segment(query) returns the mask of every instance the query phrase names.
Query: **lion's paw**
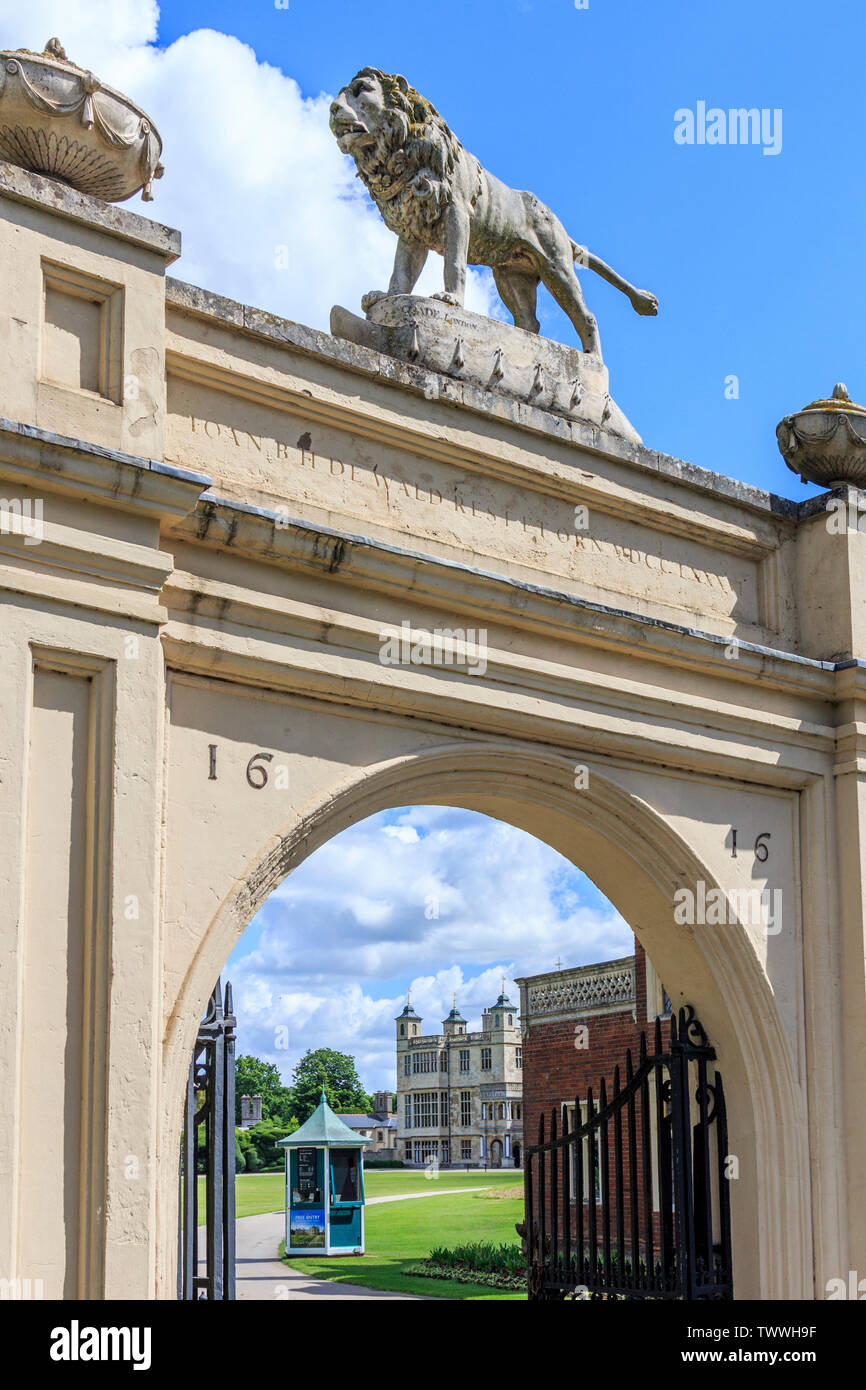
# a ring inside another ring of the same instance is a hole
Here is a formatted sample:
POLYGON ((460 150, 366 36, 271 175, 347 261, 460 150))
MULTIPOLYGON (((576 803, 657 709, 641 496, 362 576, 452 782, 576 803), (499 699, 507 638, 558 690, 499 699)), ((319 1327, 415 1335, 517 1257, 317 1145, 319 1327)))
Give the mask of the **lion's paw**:
POLYGON ((362 296, 361 303, 362 312, 368 314, 371 308, 379 301, 387 296, 387 292, 379 290, 374 290, 366 293, 362 296))

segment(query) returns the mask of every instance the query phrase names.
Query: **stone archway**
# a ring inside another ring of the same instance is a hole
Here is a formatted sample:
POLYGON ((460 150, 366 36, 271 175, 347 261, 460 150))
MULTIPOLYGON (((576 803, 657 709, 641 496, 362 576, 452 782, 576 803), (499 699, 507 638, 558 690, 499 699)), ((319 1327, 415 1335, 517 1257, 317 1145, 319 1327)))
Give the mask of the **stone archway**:
MULTIPOLYGON (((805 1123, 783 1027, 747 930, 740 926, 684 928, 674 925, 671 910, 672 888, 713 880, 696 854, 649 808, 606 777, 594 776, 587 791, 575 799, 569 765, 560 759, 510 748, 461 743, 368 769, 328 794, 293 826, 281 832, 255 861, 209 923, 201 922, 197 949, 170 1015, 164 1046, 165 1076, 162 1128, 166 1182, 176 1153, 180 1096, 199 1010, 233 946, 268 895, 300 861, 339 830, 377 811, 405 804, 448 804, 479 811, 530 830, 584 869, 635 929, 666 981, 675 1004, 694 1003, 713 1039, 726 1080, 731 1140, 740 1161, 741 1177, 733 1192, 733 1240, 739 1297, 807 1297, 811 1258, 810 1233, 804 1216, 808 1179, 805 1123)), ((174 1237, 170 1216, 162 1236, 170 1253, 174 1237)))
POLYGON ((181 243, 174 231, 4 165, 0 208, 15 330, 1 336, 0 478, 16 524, 4 529, 1 614, 4 813, 0 1068, 14 1102, 0 1135, 0 1268, 44 1280, 46 1297, 173 1297, 176 1143, 184 1075, 201 1009, 231 948, 268 892, 325 838, 375 810, 428 801, 474 809, 529 830, 587 872, 636 930, 669 990, 696 1006, 721 1058, 740 1172, 732 1205, 739 1296, 822 1297, 828 1280, 866 1263, 866 1130, 860 1061, 866 1044, 862 863, 866 637, 861 622, 866 533, 832 534, 820 499, 798 504, 711 474, 557 410, 539 392, 524 402, 166 280, 181 243), (69 384, 41 380, 46 285, 123 307, 123 333, 110 343, 120 375, 145 388, 108 402, 69 384), (676 890, 780 893, 785 908, 776 933, 735 914, 722 925, 678 926, 672 914, 676 890), (45 1112, 65 1117, 46 1137, 45 1112))

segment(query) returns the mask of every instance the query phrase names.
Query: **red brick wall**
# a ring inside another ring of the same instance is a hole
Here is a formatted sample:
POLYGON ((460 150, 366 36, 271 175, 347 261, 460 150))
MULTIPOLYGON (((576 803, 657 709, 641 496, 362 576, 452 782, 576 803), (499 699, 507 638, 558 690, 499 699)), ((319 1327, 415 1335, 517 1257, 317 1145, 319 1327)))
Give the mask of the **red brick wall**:
MULTIPOLYGON (((602 1016, 574 1014, 569 1020, 531 1023, 524 1036, 523 1065, 523 1098, 524 1140, 527 1147, 538 1142, 540 1117, 545 1114, 545 1140, 550 1138, 551 1113, 556 1112, 557 1133, 562 1133, 562 1102, 584 1101, 591 1086, 595 1111, 599 1110, 600 1079, 605 1079, 608 1100, 612 1098, 615 1066, 619 1065, 621 1084, 625 1085, 627 1049, 631 1049, 633 1064, 638 1065, 641 1031, 647 1031, 646 959, 644 950, 635 939, 635 1004, 602 1016), (585 1041, 576 1032, 581 1026, 587 1028, 586 1046, 578 1045, 585 1041)), ((624 1116, 622 1147, 624 1175, 623 1210, 626 1237, 629 1241, 631 1210, 628 1171, 628 1135, 624 1116)), ((637 1188, 642 1194, 643 1168, 640 1138, 640 1110, 637 1115, 637 1188)), ((639 1245, 644 1252, 645 1215, 643 1199, 640 1195, 637 1203, 641 1237, 639 1245)), ((611 1124, 609 1151, 610 1189, 614 1195, 613 1128, 611 1124)), ((551 1229, 552 1214, 549 1201, 545 1202, 548 1234, 551 1229)), ((551 1165, 547 1159, 545 1188, 549 1190, 551 1165)), ((611 1218, 611 1239, 616 1240, 615 1217, 611 1218)), ((646 1038, 649 1051, 654 1047, 651 1030, 646 1038)), ((652 1220, 653 1236, 657 1240, 657 1218, 652 1220)), ((601 1238, 601 1211, 597 1211, 597 1226, 601 1238)), ((572 1202, 572 1233, 576 1222, 576 1213, 572 1202)), ((561 1207, 556 1216, 562 1233, 561 1207)), ((585 1222, 590 1213, 585 1201, 585 1222)), ((537 1187, 537 1160, 534 1169, 537 1187)))

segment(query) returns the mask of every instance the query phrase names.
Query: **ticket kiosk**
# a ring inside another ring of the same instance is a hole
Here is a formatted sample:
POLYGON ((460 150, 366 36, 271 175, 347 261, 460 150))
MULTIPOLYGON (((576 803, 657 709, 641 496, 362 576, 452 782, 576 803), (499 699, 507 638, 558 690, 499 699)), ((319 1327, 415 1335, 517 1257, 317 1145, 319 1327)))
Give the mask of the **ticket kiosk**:
POLYGON ((359 1255, 364 1253, 364 1214, 363 1147, 373 1141, 361 1137, 348 1128, 330 1108, 323 1089, 317 1110, 299 1129, 278 1144, 286 1150, 286 1253, 290 1255, 359 1255))

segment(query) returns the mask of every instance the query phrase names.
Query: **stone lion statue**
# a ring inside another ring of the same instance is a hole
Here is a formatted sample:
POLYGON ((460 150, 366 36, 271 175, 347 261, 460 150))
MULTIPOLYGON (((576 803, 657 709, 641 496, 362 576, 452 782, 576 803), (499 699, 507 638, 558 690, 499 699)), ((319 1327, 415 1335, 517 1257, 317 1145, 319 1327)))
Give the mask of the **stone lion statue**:
MULTIPOLYGON (((531 192, 513 190, 487 171, 461 144, 434 107, 401 76, 366 67, 339 94, 330 107, 330 125, 342 152, 350 155, 388 227, 399 237, 388 294, 411 294, 431 249, 444 257, 444 292, 434 297, 456 306, 463 306, 467 264, 490 266, 498 292, 518 327, 538 334, 536 303, 538 282, 544 283, 574 325, 584 351, 602 357, 596 318, 587 310, 573 263, 584 264, 626 294, 638 314, 655 315, 658 307, 655 295, 634 287, 591 252, 574 242, 556 216, 531 192)), ((372 290, 362 301, 365 312, 386 292, 372 290)))

